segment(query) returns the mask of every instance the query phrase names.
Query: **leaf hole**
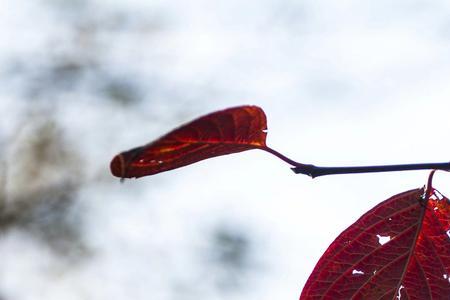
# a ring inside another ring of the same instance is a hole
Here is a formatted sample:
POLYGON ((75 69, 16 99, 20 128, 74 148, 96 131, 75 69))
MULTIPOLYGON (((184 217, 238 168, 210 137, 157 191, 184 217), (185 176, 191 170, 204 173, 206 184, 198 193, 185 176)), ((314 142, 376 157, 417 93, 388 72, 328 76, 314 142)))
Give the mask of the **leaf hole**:
POLYGON ((434 194, 438 200, 442 200, 446 197, 445 196, 441 194, 441 193, 436 190, 434 190, 434 194))
POLYGON ((446 280, 450 283, 450 278, 449 274, 443 274, 443 279, 446 280))
POLYGON ((450 229, 446 231, 446 233, 449 239, 450 239, 450 229))
POLYGON ((426 200, 427 196, 426 194, 427 194, 424 188, 423 191, 423 192, 421 196, 420 196, 422 200, 426 200))
POLYGON ((360 270, 355 269, 352 271, 352 275, 364 275, 365 273, 364 272, 360 270))
POLYGON ((404 289, 404 286, 402 285, 401 284, 398 290, 398 293, 396 297, 396 299, 400 299, 399 300, 402 298, 401 295, 401 290, 404 289))
POLYGON ((429 199, 433 201, 435 201, 439 200, 439 199, 436 194, 432 194, 429 199))
POLYGON ((391 237, 389 236, 385 236, 377 235, 378 241, 380 245, 383 245, 387 243, 391 240, 391 237))

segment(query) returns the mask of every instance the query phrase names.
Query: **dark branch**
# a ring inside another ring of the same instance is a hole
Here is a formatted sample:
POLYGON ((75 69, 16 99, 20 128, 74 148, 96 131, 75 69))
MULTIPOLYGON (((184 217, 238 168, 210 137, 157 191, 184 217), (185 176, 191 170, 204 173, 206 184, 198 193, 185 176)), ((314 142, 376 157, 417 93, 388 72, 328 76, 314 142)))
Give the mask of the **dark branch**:
POLYGON ((450 171, 450 162, 442 163, 405 164, 395 165, 367 166, 339 167, 322 167, 309 164, 304 164, 293 161, 277 151, 267 147, 265 147, 260 149, 262 149, 276 156, 294 167, 291 169, 297 174, 304 174, 313 178, 326 175, 348 174, 361 173, 386 172, 416 170, 439 170, 450 171))
POLYGON ((291 169, 297 174, 304 174, 309 176, 313 178, 320 176, 328 175, 345 174, 363 173, 384 172, 400 171, 415 170, 441 170, 450 171, 450 162, 445 163, 435 163, 413 164, 391 165, 369 166, 340 167, 323 167, 311 165, 303 165, 301 164, 294 167, 291 169))

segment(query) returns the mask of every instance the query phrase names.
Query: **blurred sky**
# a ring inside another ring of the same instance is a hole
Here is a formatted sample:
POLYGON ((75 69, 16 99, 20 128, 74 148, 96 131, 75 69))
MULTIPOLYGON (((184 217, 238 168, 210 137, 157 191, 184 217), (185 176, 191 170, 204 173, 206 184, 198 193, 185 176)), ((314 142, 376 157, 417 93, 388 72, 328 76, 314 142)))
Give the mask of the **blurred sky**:
MULTIPOLYGON (((198 0, 184 1, 42 0, 26 1, 0 0, 0 300, 63 299, 184 299, 296 299, 316 262, 335 237, 366 211, 391 195, 425 185, 428 171, 332 176, 314 179, 292 173, 286 163, 258 150, 207 160, 188 167, 137 180, 127 180, 122 184, 109 174, 109 161, 116 153, 151 141, 174 127, 211 111, 248 103, 262 107, 268 116, 268 145, 295 160, 320 165, 348 165, 435 162, 449 161, 450 55, 450 2, 442 0, 356 1, 229 0, 225 1, 198 0)), ((435 175, 435 188, 450 195, 450 176, 442 172, 435 175)))

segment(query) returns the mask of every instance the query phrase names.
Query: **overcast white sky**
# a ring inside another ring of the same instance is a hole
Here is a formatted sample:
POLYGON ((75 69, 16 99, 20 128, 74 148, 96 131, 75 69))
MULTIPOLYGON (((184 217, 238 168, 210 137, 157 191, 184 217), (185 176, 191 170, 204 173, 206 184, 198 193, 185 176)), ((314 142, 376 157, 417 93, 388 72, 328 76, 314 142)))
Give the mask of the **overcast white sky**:
MULTIPOLYGON (((299 1, 281 0, 235 1, 170 1, 56 0, 26 1, 0 0, 0 162, 6 171, 5 197, 7 206, 15 207, 14 201, 30 201, 38 190, 45 198, 55 186, 70 184, 72 201, 60 218, 49 216, 61 207, 29 215, 0 232, 0 300, 63 299, 213 299, 296 299, 316 262, 335 237, 374 205, 397 193, 426 184, 427 171, 399 173, 333 176, 314 179, 292 173, 285 163, 258 150, 208 160, 185 168, 121 184, 109 174, 109 161, 116 153, 146 143, 186 121, 212 111, 249 103, 264 108, 268 119, 268 145, 297 161, 322 165, 345 165, 438 162, 449 161, 450 61, 450 3, 446 1, 299 1), (34 160, 29 148, 36 143, 36 132, 49 121, 61 135, 61 146, 43 162, 34 160), (49 235, 48 229, 62 224, 77 234, 59 247, 62 234, 49 235), (75 244, 83 250, 71 253, 75 244)), ((441 172, 436 174, 435 185, 444 194, 450 194, 450 176, 441 172)))

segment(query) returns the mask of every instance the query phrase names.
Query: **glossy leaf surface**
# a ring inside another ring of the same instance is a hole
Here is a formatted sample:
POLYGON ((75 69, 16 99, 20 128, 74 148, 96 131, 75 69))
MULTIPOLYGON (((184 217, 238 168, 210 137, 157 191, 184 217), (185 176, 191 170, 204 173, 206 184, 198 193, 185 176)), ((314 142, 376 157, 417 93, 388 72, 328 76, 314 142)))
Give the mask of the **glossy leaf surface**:
POLYGON ((300 299, 412 299, 450 299, 450 201, 433 189, 430 199, 426 202, 423 189, 416 189, 399 194, 379 204, 365 214, 337 237, 320 259, 304 287, 300 299))
POLYGON ((257 148, 265 149, 266 145, 266 117, 262 109, 256 106, 241 106, 212 113, 199 118, 176 129, 149 144, 123 152, 113 158, 110 167, 112 174, 118 177, 125 178, 139 177, 155 174, 184 166, 209 158, 257 148))

